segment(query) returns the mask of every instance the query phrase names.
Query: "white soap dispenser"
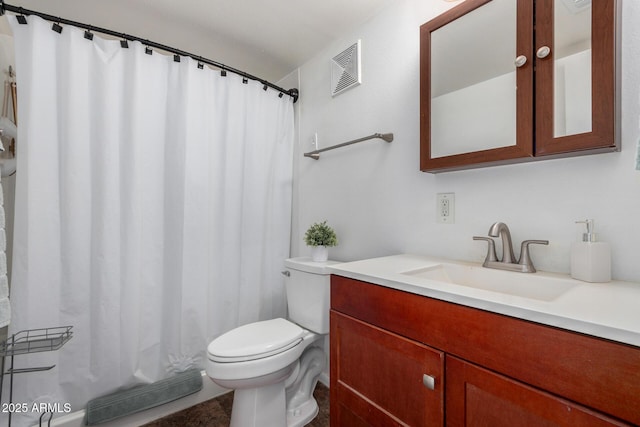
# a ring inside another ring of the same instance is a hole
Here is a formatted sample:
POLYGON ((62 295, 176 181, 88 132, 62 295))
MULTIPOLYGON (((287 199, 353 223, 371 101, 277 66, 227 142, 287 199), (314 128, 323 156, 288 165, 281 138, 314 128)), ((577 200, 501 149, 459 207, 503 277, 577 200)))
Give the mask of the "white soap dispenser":
POLYGON ((588 282, 609 282, 611 279, 611 255, 609 243, 597 241, 594 231, 594 222, 590 219, 582 221, 576 221, 576 223, 582 223, 586 224, 586 233, 583 233, 582 241, 573 243, 571 247, 571 277, 580 280, 588 282))

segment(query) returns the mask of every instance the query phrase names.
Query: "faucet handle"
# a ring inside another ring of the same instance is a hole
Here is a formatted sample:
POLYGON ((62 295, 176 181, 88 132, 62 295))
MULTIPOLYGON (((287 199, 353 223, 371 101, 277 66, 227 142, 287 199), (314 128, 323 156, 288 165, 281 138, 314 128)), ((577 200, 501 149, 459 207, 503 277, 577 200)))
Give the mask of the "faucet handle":
POLYGON ((550 241, 546 240, 524 240, 521 245, 520 259, 518 263, 527 267, 522 272, 529 272, 533 273, 537 271, 533 265, 530 255, 529 246, 531 244, 537 244, 548 245, 550 241))
POLYGON ((497 257, 495 249, 495 243, 493 239, 489 237, 475 236, 473 236, 473 240, 480 240, 487 241, 488 245, 486 258, 485 259, 483 265, 484 266, 486 267, 489 262, 495 262, 497 261, 497 257))

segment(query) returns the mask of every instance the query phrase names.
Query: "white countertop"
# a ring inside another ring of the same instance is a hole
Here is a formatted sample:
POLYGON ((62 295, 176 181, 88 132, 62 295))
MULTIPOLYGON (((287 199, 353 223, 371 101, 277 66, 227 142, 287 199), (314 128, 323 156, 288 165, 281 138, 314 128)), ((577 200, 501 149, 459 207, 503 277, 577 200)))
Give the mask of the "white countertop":
POLYGON ((527 273, 501 272, 513 276, 516 287, 518 277, 530 274, 556 279, 573 281, 575 285, 558 297, 549 301, 533 299, 438 281, 401 273, 437 265, 441 263, 452 263, 481 267, 481 264, 447 260, 418 255, 405 254, 330 265, 328 269, 331 273, 395 289, 544 324, 640 347, 640 283, 613 281, 606 283, 589 283, 572 279, 567 275, 543 272, 527 273))

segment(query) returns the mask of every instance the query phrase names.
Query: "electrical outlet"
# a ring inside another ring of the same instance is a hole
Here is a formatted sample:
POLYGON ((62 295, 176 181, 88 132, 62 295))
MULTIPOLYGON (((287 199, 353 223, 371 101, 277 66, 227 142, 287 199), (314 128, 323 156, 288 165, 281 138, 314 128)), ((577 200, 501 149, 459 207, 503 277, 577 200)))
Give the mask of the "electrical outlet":
POLYGON ((455 193, 438 193, 437 196, 436 208, 437 210, 436 215, 436 219, 438 223, 449 224, 453 224, 455 221, 455 193))

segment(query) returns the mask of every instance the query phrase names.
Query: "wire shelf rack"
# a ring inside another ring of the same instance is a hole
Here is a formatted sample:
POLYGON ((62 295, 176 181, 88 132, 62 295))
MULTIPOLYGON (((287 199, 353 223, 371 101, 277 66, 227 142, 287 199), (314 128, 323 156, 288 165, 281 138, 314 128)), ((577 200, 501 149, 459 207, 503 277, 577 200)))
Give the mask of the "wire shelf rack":
MULTIPOLYGON (((14 368, 14 356, 43 352, 55 351, 59 349, 68 341, 72 338, 72 326, 61 326, 57 327, 24 330, 13 334, 5 340, 0 343, 0 404, 2 401, 2 393, 5 374, 9 374, 10 379, 9 392, 9 404, 13 403, 13 392, 14 374, 48 371, 56 365, 38 367, 18 368, 14 368), (10 364, 9 369, 5 372, 5 358, 9 358, 10 364)), ((49 416, 49 426, 54 413, 46 412, 40 416, 40 425, 42 425, 43 418, 47 413, 49 416)), ((8 426, 10 427, 12 420, 12 412, 8 413, 8 426)))
POLYGON ((12 356, 38 352, 55 351, 62 347, 72 336, 72 326, 63 326, 61 327, 25 330, 15 333, 0 344, 0 356, 12 356))

